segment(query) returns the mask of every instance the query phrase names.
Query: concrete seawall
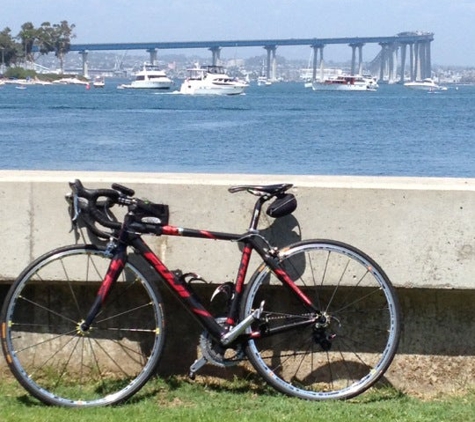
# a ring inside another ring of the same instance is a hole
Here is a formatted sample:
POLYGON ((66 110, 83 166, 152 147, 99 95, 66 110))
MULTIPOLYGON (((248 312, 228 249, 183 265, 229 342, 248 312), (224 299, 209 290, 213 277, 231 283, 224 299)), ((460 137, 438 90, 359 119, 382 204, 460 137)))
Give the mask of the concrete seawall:
MULTIPOLYGON (((3 240, 0 246, 3 258, 0 270, 0 302, 10 283, 31 260, 54 248, 75 242, 64 197, 69 190, 67 182, 79 177, 87 187, 109 187, 113 181, 135 188, 137 196, 169 204, 171 213, 170 223, 177 226, 239 233, 246 231, 255 197, 245 193, 229 194, 226 189, 234 184, 294 183, 293 193, 297 196, 298 207, 293 215, 279 220, 263 217, 262 228, 272 236, 279 233, 272 241, 279 246, 301 239, 326 238, 338 240, 354 245, 375 259, 384 269, 398 290, 405 322, 398 356, 387 375, 389 382, 406 391, 443 391, 475 385, 475 179, 370 178, 362 177, 172 174, 126 173, 0 171, 0 221, 3 240)), ((151 237, 146 240, 160 255, 168 266, 198 273, 213 285, 235 279, 239 257, 236 244, 176 238, 151 237)), ((165 362, 168 370, 186 372, 196 353, 198 327, 185 324, 187 316, 174 306, 168 306, 173 320, 169 338, 171 342, 165 362), (177 352, 174 348, 184 345, 178 340, 183 336, 190 338, 190 350, 177 352)))

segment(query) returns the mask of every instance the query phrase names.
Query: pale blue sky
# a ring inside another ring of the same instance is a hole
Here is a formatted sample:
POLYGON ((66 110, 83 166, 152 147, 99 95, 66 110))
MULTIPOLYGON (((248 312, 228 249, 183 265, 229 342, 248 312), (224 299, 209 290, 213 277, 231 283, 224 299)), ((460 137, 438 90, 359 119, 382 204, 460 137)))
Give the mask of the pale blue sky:
MULTIPOLYGON (((400 32, 419 30, 435 33, 435 40, 432 44, 432 62, 436 64, 475 66, 475 0, 210 0, 191 1, 179 0, 35 0, 14 2, 1 0, 0 30, 8 26, 15 35, 19 32, 21 24, 30 20, 36 27, 45 21, 56 23, 65 20, 76 25, 74 43, 131 42, 216 40, 284 38, 319 38, 361 36, 391 36, 400 32)), ((350 59, 351 51, 348 47, 328 46, 325 50, 325 58, 331 60, 350 59)), ((309 58, 310 48, 281 47, 277 53, 290 58, 309 58)), ((246 57, 257 54, 265 54, 260 50, 240 48, 235 51, 222 50, 221 57, 246 57)), ((365 48, 364 60, 374 57, 376 50, 374 46, 365 48)), ((208 51, 195 51, 205 56, 208 51)))

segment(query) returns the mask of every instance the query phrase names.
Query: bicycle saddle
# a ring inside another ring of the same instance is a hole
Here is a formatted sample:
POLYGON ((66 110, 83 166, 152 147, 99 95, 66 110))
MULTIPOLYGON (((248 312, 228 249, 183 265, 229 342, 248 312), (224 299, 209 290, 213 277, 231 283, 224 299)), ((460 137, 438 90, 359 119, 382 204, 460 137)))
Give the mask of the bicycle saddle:
POLYGON ((282 194, 293 186, 293 184, 283 183, 284 184, 260 185, 239 185, 230 187, 228 190, 230 193, 234 193, 242 191, 246 191, 255 195, 259 195, 263 193, 266 194, 275 195, 282 194))

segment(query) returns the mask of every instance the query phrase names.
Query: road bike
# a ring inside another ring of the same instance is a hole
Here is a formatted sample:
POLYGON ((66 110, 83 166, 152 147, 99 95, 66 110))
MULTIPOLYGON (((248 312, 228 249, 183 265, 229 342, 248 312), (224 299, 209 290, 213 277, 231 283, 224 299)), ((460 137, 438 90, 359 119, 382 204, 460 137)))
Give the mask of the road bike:
POLYGON ((296 197, 291 192, 292 184, 242 185, 229 188, 230 193, 249 192, 257 197, 247 230, 240 234, 177 227, 169 224, 170 213, 168 205, 137 199, 132 189, 118 184, 106 189, 87 189, 78 179, 70 184, 72 193, 68 196, 74 224, 81 222, 95 235, 107 239, 104 245, 78 244, 58 248, 36 259, 22 272, 9 290, 1 314, 1 344, 9 367, 24 389, 46 404, 74 407, 112 405, 130 398, 155 374, 165 341, 167 321, 158 284, 166 285, 203 328, 199 341, 199 352, 189 371, 191 378, 207 363, 227 368, 239 364, 254 370, 278 392, 308 400, 347 399, 362 393, 382 377, 395 356, 400 335, 401 318, 397 295, 388 277, 375 261, 355 247, 334 240, 305 240, 280 248, 273 246, 258 227, 262 211, 274 218, 288 217, 297 207, 296 197), (193 280, 200 279, 196 274, 170 270, 144 240, 142 235, 173 236, 235 242, 240 245, 240 259, 235 282, 220 283, 211 299, 221 298, 221 309, 210 311, 210 304, 195 292, 193 280), (253 250, 262 262, 249 278, 247 274, 253 250))

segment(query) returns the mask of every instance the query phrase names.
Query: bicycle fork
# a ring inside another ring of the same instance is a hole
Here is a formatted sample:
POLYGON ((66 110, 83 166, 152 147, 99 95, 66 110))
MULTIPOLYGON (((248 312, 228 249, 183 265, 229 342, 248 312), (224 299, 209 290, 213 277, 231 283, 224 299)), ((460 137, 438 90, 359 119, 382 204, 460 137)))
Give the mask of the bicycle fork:
POLYGON ((119 244, 114 251, 114 255, 112 259, 106 274, 97 294, 95 301, 86 317, 84 321, 81 322, 78 328, 81 333, 85 333, 89 330, 94 320, 101 310, 102 306, 106 300, 113 286, 118 279, 126 264, 126 252, 127 246, 123 244, 119 244))

